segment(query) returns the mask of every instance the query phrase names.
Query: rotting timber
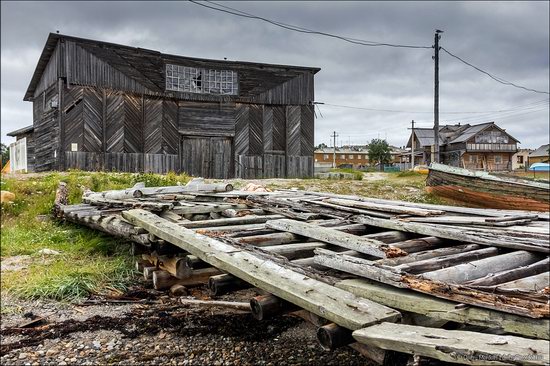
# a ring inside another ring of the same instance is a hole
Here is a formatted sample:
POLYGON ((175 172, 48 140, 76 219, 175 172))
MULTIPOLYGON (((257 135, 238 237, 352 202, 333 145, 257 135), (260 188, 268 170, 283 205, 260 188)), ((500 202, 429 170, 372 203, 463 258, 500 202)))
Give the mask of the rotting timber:
POLYGON ((474 207, 484 207, 498 209, 509 209, 543 211, 550 211, 550 182, 536 182, 523 179, 516 179, 491 175, 486 172, 477 172, 436 163, 432 163, 429 168, 429 174, 426 182, 428 191, 445 198, 474 207))
POLYGON ((133 241, 137 252, 143 252, 137 266, 157 289, 171 290, 173 294, 184 293, 185 287, 207 284, 214 296, 255 286, 265 294, 251 299, 251 311, 258 320, 291 312, 319 326, 317 337, 326 350, 348 345, 380 364, 391 364, 394 353, 465 364, 507 364, 501 353, 518 355, 514 364, 547 364, 550 320, 548 273, 550 245, 549 214, 544 212, 480 209, 410 203, 296 190, 269 192, 234 191, 231 186, 196 180, 185 186, 159 188, 138 186, 126 190, 85 194, 83 205, 65 205, 61 197, 55 209, 59 217, 133 241))

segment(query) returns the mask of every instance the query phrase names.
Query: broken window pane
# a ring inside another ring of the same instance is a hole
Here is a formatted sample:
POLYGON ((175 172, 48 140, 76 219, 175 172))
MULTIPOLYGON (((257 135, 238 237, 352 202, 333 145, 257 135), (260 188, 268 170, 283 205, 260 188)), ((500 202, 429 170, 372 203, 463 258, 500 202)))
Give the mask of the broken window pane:
POLYGON ((236 72, 228 70, 213 70, 181 66, 178 65, 166 64, 166 90, 197 93, 232 95, 238 95, 238 76, 236 72))

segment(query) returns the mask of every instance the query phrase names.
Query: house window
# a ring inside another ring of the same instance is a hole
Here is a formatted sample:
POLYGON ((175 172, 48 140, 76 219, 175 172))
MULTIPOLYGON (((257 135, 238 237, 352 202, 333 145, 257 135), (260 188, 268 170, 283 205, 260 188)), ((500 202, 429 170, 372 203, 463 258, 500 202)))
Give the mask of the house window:
POLYGON ((238 95, 238 76, 236 72, 228 70, 214 70, 181 66, 178 65, 166 64, 166 90, 208 94, 238 95))
POLYGON ((519 164, 523 164, 524 162, 524 157, 522 155, 518 155, 517 158, 517 163, 519 164))
POLYGON ((469 155, 469 162, 472 163, 476 163, 477 165, 478 158, 477 160, 477 155, 469 155))
POLYGON ((323 160, 328 160, 329 156, 328 154, 324 154, 323 156, 323 160))
POLYGON ((354 155, 349 155, 349 159, 354 159, 354 155))
POLYGON ((494 158, 496 164, 501 164, 502 162, 502 156, 500 155, 495 155, 494 158))
POLYGON ((345 160, 346 156, 345 154, 341 154, 340 157, 341 159, 345 160))

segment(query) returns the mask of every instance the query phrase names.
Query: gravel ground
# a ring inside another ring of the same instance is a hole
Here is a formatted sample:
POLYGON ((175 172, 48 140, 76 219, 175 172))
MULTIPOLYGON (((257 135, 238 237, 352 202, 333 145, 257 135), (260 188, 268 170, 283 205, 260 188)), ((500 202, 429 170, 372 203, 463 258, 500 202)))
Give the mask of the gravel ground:
MULTIPOLYGON (((47 301, 24 301, 2 294, 1 341, 0 364, 5 365, 96 365, 100 364, 125 365, 281 365, 369 365, 367 359, 348 347, 331 352, 322 350, 315 339, 315 327, 294 316, 282 316, 262 322, 257 321, 248 313, 225 309, 181 306, 176 299, 163 295, 154 299, 154 304, 105 304, 85 306, 47 301), (32 328, 18 329, 16 327, 30 320, 34 316, 47 316, 46 322, 32 328)), ((248 301, 254 294, 251 289, 224 296, 219 299, 233 301, 248 301)), ((197 289, 191 292, 194 297, 204 299, 209 298, 205 290, 197 289)))

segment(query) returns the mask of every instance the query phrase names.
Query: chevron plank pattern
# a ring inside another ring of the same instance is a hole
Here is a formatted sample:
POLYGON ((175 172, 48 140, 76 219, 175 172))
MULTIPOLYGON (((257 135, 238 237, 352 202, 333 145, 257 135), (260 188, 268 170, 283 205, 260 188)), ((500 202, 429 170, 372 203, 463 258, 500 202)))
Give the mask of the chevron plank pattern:
POLYGON ((163 141, 163 148, 162 152, 166 154, 177 154, 179 150, 179 145, 180 137, 178 131, 178 105, 176 101, 170 100, 164 100, 163 105, 162 137, 163 141))
POLYGON ((144 104, 144 135, 145 139, 144 144, 144 152, 150 154, 157 154, 162 153, 162 146, 163 138, 162 134, 163 112, 163 103, 161 98, 146 98, 144 104))
POLYGON ((264 106, 263 111, 263 135, 264 151, 268 151, 273 150, 273 107, 269 106, 264 106))
POLYGON ((245 104, 237 104, 236 108, 235 123, 235 135, 234 142, 235 156, 240 155, 246 155, 249 151, 249 106, 245 104))
POLYGON ((261 105, 250 105, 249 120, 249 155, 262 155, 264 150, 263 149, 263 111, 261 105))
POLYGON ((83 135, 82 148, 77 149, 80 151, 91 152, 98 152, 102 151, 103 145, 103 100, 101 92, 95 89, 87 88, 84 90, 83 109, 83 135))
POLYGON ((76 88, 66 89, 64 95, 64 106, 62 110, 63 115, 64 139, 64 146, 62 146, 61 151, 71 151, 71 144, 75 142, 80 150, 83 144, 84 127, 83 122, 84 90, 80 87, 74 87, 76 88))
POLYGON ((108 93, 106 100, 106 133, 107 137, 106 144, 106 151, 110 153, 124 152, 124 99, 123 95, 114 93, 108 93))
POLYGON ((285 107, 281 106, 273 106, 273 120, 272 124, 273 136, 273 150, 285 151, 286 147, 286 122, 285 107))
POLYGON ((143 122, 142 99, 138 97, 127 95, 124 96, 125 113, 124 120, 124 152, 131 153, 138 153, 143 152, 143 122))
POLYGON ((287 141, 286 150, 287 156, 296 156, 300 155, 301 151, 301 111, 300 106, 286 106, 286 128, 287 126, 286 141, 287 141))
POLYGON ((301 145, 301 156, 309 156, 313 157, 314 151, 314 112, 312 104, 311 106, 301 106, 301 116, 300 127, 301 131, 300 135, 301 145))

